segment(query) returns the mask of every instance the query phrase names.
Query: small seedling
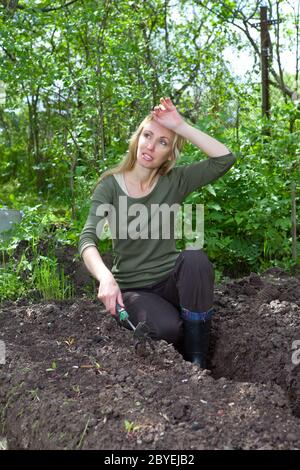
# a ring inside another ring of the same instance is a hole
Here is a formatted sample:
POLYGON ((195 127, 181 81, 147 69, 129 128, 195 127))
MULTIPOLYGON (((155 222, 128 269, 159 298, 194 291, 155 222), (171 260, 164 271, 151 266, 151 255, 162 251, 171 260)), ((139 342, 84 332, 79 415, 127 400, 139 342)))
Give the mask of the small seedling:
POLYGON ((140 426, 135 424, 133 421, 125 420, 124 419, 124 424, 125 430, 128 435, 132 435, 134 433, 139 430, 140 426))
POLYGON ((57 365, 55 361, 53 361, 51 365, 51 368, 46 369, 47 373, 49 371, 55 371, 57 367, 57 365))
POLYGON ((40 401, 40 400, 37 393, 38 391, 38 389, 31 389, 33 390, 29 390, 28 393, 30 393, 32 396, 34 400, 40 401))
POLYGON ((80 386, 78 385, 73 385, 72 388, 73 391, 77 393, 77 395, 80 395, 80 386))

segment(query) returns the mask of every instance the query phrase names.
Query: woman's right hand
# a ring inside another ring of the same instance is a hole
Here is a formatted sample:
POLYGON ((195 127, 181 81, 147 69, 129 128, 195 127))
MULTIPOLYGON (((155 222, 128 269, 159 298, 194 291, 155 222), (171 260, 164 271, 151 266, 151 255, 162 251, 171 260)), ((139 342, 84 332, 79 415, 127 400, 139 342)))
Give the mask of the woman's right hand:
POLYGON ((124 308, 124 302, 123 304, 122 294, 120 289, 112 274, 109 275, 102 278, 99 286, 97 298, 105 305, 107 311, 109 311, 112 315, 116 315, 116 302, 124 308))

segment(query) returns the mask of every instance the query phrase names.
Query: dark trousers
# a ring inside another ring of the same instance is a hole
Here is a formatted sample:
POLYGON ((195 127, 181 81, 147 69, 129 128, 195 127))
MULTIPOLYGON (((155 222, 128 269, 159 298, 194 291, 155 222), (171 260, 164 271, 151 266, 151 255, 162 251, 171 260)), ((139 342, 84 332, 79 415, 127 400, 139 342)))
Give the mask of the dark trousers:
POLYGON ((210 309, 213 303, 214 277, 214 273, 212 265, 203 250, 185 250, 180 253, 177 259, 173 270, 166 279, 158 283, 142 288, 121 289, 125 308, 133 324, 136 325, 140 322, 146 322, 150 329, 150 334, 153 339, 158 340, 163 339, 175 345, 179 345, 182 337, 182 332, 181 307, 196 312, 204 312, 210 309))

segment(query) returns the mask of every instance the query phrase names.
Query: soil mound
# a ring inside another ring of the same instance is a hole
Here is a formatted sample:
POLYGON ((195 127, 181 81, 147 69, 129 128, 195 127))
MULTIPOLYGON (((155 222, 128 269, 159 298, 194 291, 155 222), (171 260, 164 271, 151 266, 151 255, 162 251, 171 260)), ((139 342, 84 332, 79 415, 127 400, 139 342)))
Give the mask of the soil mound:
POLYGON ((82 297, 70 301, 30 303, 26 301, 6 302, 0 306, 0 338, 6 346, 6 363, 0 366, 0 434, 6 437, 9 449, 145 449, 149 450, 230 449, 300 449, 300 276, 291 277, 279 270, 271 270, 261 277, 253 273, 242 279, 227 282, 216 289, 212 336, 208 366, 210 370, 202 370, 185 361, 173 347, 162 341, 155 343, 155 350, 139 356, 135 351, 132 333, 119 326, 98 301, 82 297))

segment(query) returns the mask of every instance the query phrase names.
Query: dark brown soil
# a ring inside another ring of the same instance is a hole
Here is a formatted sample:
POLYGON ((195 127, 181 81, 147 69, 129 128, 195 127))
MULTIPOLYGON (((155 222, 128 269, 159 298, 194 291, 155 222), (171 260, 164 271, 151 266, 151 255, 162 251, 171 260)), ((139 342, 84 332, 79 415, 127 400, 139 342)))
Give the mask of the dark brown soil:
MULTIPOLYGON (((109 314, 105 313, 100 303, 83 295, 70 301, 51 301, 32 304, 26 301, 6 302, 0 306, 0 338, 6 344, 6 365, 0 365, 0 435, 7 437, 8 449, 144 449, 148 450, 237 449, 300 449, 300 366, 292 362, 292 343, 300 338, 300 276, 290 277, 283 272, 275 269, 260 277, 254 274, 240 280, 229 281, 216 289, 212 338, 208 370, 202 370, 185 361, 173 347, 162 341, 155 343, 155 351, 140 356, 134 351, 132 333, 119 326, 109 314)), ((78 281, 82 288, 85 281, 78 273, 78 281)))

